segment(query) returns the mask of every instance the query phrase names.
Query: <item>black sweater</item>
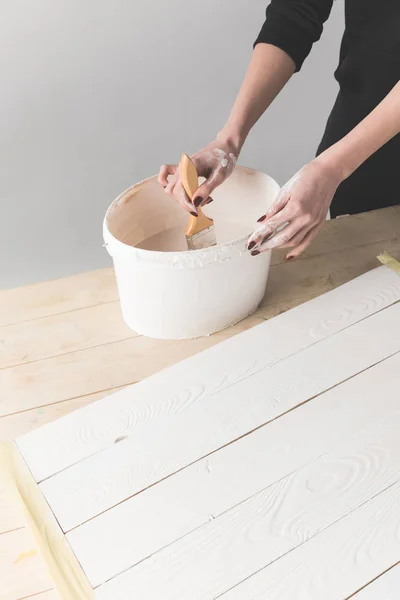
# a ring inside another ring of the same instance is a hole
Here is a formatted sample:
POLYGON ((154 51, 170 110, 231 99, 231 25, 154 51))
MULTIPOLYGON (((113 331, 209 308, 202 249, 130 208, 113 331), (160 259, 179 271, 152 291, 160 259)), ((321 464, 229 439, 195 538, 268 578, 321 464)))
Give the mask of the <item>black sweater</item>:
MULTIPOLYGON (((322 151, 343 137, 377 106, 400 79, 400 0, 345 0, 345 15, 346 25, 341 47, 339 63, 335 76, 340 86, 340 92, 330 117, 318 153, 322 151)), ((272 0, 267 9, 267 18, 255 43, 269 43, 282 49, 292 58, 298 72, 316 40, 320 39, 324 22, 328 19, 334 0, 272 0)), ((363 164, 358 171, 340 186, 332 206, 334 214, 352 213, 400 203, 398 176, 400 168, 400 136, 398 135, 363 164)))

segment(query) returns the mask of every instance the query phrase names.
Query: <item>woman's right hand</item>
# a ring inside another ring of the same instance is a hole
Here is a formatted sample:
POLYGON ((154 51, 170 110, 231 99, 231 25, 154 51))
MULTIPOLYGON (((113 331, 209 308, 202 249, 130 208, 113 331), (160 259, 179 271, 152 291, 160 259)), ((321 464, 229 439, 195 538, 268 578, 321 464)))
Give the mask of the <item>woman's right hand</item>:
POLYGON ((240 152, 240 147, 229 142, 220 141, 219 138, 191 157, 196 167, 199 176, 205 178, 205 181, 200 185, 193 198, 193 202, 190 201, 182 186, 179 173, 179 165, 163 165, 160 170, 158 178, 159 183, 164 187, 166 193, 175 200, 187 211, 197 217, 197 207, 204 206, 212 201, 211 195, 214 189, 225 181, 233 171, 240 152))

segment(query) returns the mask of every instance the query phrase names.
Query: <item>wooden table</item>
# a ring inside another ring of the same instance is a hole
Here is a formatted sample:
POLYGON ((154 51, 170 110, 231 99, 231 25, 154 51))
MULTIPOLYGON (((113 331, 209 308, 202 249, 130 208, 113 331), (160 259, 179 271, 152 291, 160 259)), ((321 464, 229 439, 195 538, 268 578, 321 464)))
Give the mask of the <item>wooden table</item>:
MULTIPOLYGON (((285 262, 283 252, 277 252, 273 257, 267 293, 257 312, 236 326, 207 338, 185 341, 156 341, 137 335, 126 327, 121 318, 113 272, 107 269, 7 291, 0 292, 0 441, 7 441, 150 375, 259 323, 336 287, 377 266, 376 255, 385 250, 400 259, 400 206, 328 222, 319 237, 304 255, 292 263, 285 262)), ((0 596, 2 600, 19 600, 30 597, 40 600, 56 600, 57 596, 39 558, 33 549, 31 540, 9 499, 0 486, 0 596)))

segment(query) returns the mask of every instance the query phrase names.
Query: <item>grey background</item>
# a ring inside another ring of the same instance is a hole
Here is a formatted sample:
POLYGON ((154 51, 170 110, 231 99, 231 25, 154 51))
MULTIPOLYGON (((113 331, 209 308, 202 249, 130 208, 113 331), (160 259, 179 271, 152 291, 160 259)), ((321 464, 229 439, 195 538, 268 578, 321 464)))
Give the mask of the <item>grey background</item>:
MULTIPOLYGON (((111 261, 102 246, 102 220, 107 206, 120 192, 132 184, 157 172, 161 162, 177 162, 182 151, 192 153, 212 140, 228 115, 251 55, 252 44, 264 20, 266 0, 197 0, 152 0, 3 0, 0 27, 0 181, 1 189, 0 254, 0 287, 5 288, 62 276, 108 265, 111 261)), ((301 73, 295 76, 251 134, 241 156, 240 163, 268 172, 282 184, 299 168, 313 156, 337 92, 333 76, 343 29, 343 4, 336 2, 321 42, 315 46, 301 73)))

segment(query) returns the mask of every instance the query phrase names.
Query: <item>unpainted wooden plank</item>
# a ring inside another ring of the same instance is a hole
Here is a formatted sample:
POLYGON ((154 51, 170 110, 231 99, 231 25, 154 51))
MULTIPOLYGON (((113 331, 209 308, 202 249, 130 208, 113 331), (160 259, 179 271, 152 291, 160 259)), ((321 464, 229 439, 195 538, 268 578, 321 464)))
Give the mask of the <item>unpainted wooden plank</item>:
MULTIPOLYGON (((268 566, 221 597, 225 600, 291 600, 336 600, 349 597, 367 582, 376 577, 398 560, 400 549, 400 485, 398 482, 307 542, 268 566)), ((96 594, 97 600, 105 600, 108 594, 96 594)), ((122 600, 122 596, 109 596, 110 600, 122 600)), ((385 596, 373 596, 374 600, 386 600, 385 596)))
MULTIPOLYGON (((143 600, 186 598, 193 600, 213 600, 278 559, 309 540, 391 486, 397 488, 396 503, 400 507, 400 446, 398 442, 400 431, 400 411, 395 415, 389 415, 367 430, 347 441, 338 449, 314 461, 259 493, 130 569, 107 584, 104 580, 104 593, 95 594, 100 598, 121 598, 120 593, 124 589, 126 596, 139 597, 143 600)), ((400 536, 392 534, 391 538, 397 541, 397 549, 400 550, 400 536)), ((249 598, 245 593, 241 598, 249 598)), ((337 594, 335 598, 344 597, 337 594)))
MULTIPOLYGON (((330 477, 334 482, 330 502, 336 505, 343 474, 350 475, 352 469, 360 465, 361 445, 365 455, 373 440, 372 454, 368 454, 368 468, 377 453, 377 463, 360 477, 363 484, 376 476, 377 468, 382 469, 379 476, 388 475, 392 469, 400 468, 400 448, 394 440, 400 426, 399 404, 396 398, 400 368, 400 353, 395 356, 356 376, 305 405, 168 478, 72 531, 66 536, 94 587, 112 578, 213 519, 284 477, 294 477, 291 473, 335 447, 335 451, 306 469, 315 482, 322 473, 321 486, 328 485, 330 477), (373 429, 371 434, 367 431, 358 434, 357 442, 342 441, 365 428, 373 429), (335 458, 338 453, 350 453, 346 461, 335 458), (375 424, 385 415, 387 428, 375 424), (377 451, 377 447, 386 449, 383 455, 377 451), (393 424, 394 432, 390 433, 393 424)), ((303 501, 316 500, 315 488, 303 501)), ((357 488, 355 483, 351 491, 356 495, 357 488)), ((319 489, 320 496, 327 490, 319 489)))
POLYGON ((16 600, 16 598, 24 598, 51 589, 53 586, 42 561, 34 547, 33 541, 27 529, 20 530, 0 535, 0 566, 1 600, 16 600))
POLYGON ((0 371, 0 386, 2 393, 0 400, 0 417, 24 410, 64 401, 64 400, 134 383, 185 358, 210 347, 234 334, 228 331, 211 337, 184 341, 153 340, 142 336, 84 350, 13 367, 0 371))
POLYGON ((385 249, 390 253, 394 255, 400 251, 400 238, 398 237, 383 243, 379 242, 313 257, 306 259, 293 261, 271 267, 269 274, 266 293, 260 308, 283 303, 290 302, 297 298, 307 298, 312 295, 325 293, 375 268, 378 263, 376 256, 385 249))
POLYGON ((71 311, 108 302, 116 301, 118 297, 113 269, 108 268, 67 277, 60 279, 7 290, 0 291, 0 326, 7 325, 71 311))
MULTIPOLYGON (((362 213, 345 218, 333 219, 326 222, 323 229, 301 256, 299 260, 303 260, 313 256, 321 255, 346 249, 389 240, 398 236, 400 228, 400 206, 393 207, 362 213)), ((287 253, 287 248, 273 252, 271 264, 273 265, 285 262, 285 257, 287 253)))
MULTIPOLYGON (((37 429, 42 426, 66 415, 113 393, 115 389, 107 389, 100 392, 79 397, 18 413, 0 418, 0 441, 10 441, 29 432, 37 429)), ((119 390, 127 386, 122 386, 119 390)))
POLYGON ((351 597, 355 600, 399 600, 400 596, 400 565, 398 562, 397 564, 382 574, 375 580, 351 597))
MULTIPOLYGON (((224 390, 195 401, 184 394, 184 407, 174 414, 162 410, 163 404, 153 405, 150 412, 145 412, 145 421, 135 427, 129 437, 118 442, 41 483, 40 487, 64 531, 71 529, 209 454, 336 385, 392 355, 400 350, 400 302, 354 325, 262 370, 243 378, 224 390)), ((113 413, 112 398, 108 412, 113 413)), ((178 402, 178 390, 173 399, 178 402)), ((167 398, 167 405, 174 400, 167 398)), ((106 418, 103 427, 109 422, 106 418)), ((88 437, 91 430, 85 432, 88 437)))
POLYGON ((0 479, 0 534, 22 528, 24 524, 22 516, 12 497, 9 493, 6 487, 4 487, 2 479, 0 479))
POLYGON ((46 592, 42 592, 38 594, 21 599, 19 600, 61 600, 60 597, 56 591, 57 590, 50 590, 46 592))
POLYGON ((98 346, 109 343, 136 337, 135 333, 126 326, 122 319, 119 303, 114 302, 100 305, 34 320, 7 326, 0 328, 0 369, 31 362, 47 358, 98 346))
MULTIPOLYGON (((335 333, 344 329, 395 302, 400 298, 400 278, 388 269, 380 267, 328 295, 323 296, 239 335, 210 350, 161 372, 129 389, 118 392, 111 399, 105 398, 75 414, 71 414, 52 424, 19 438, 18 444, 37 481, 42 480, 111 445, 122 436, 127 436, 156 418, 171 416, 202 401, 209 396, 227 390, 244 378, 267 369, 272 364, 335 333)), ((112 369, 113 383, 121 385, 121 369, 131 358, 122 352, 113 356, 112 369)), ((164 355, 152 353, 151 367, 156 371, 160 368, 160 360, 165 361, 164 355)), ((185 347, 187 352, 188 343, 181 346, 174 344, 174 348, 185 347)), ((21 396, 28 391, 25 385, 21 390, 21 396)), ((94 359, 92 371, 99 365, 94 359)), ((93 374, 97 381, 102 376, 93 374)), ((79 378, 79 372, 75 370, 75 377, 79 378)), ((129 341, 137 343, 140 338, 129 341)), ((104 370, 108 372, 107 364, 104 370)))

